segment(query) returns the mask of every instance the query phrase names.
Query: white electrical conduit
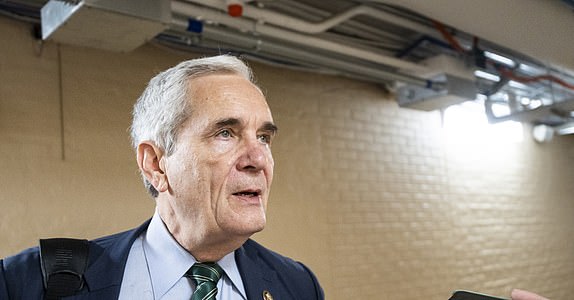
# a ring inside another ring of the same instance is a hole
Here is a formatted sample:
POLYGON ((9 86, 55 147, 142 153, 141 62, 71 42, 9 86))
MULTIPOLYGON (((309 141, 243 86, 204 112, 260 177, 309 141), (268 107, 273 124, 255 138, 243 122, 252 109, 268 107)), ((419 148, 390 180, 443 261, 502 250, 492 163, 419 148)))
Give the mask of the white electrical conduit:
MULTIPOLYGON (((328 69, 348 74, 354 77, 375 82, 388 81, 393 81, 397 80, 403 82, 423 86, 427 84, 427 80, 413 76, 360 65, 355 63, 333 58, 305 50, 289 48, 276 42, 264 41, 253 36, 248 36, 229 31, 218 27, 208 25, 204 27, 202 34, 208 39, 223 41, 230 44, 246 49, 251 49, 252 52, 273 54, 303 62, 311 62, 315 65, 328 69)), ((180 18, 173 17, 171 27, 176 30, 183 31, 187 30, 188 21, 180 18)))
POLYGON ((392 57, 378 54, 374 52, 349 46, 286 30, 244 18, 234 18, 221 11, 187 3, 183 3, 178 1, 172 1, 171 6, 174 13, 180 15, 218 23, 244 31, 253 32, 309 47, 317 48, 336 53, 357 58, 400 69, 404 72, 416 74, 423 74, 428 73, 428 70, 422 66, 392 57))
MULTIPOLYGON (((376 28, 353 20, 349 20, 342 24, 337 28, 342 31, 351 33, 353 35, 365 37, 366 39, 377 40, 382 38, 391 41, 384 42, 390 47, 399 47, 411 42, 406 37, 397 33, 393 33, 376 28)), ((319 17, 320 18, 327 18, 331 14, 328 12, 296 1, 288 0, 279 1, 265 2, 265 7, 279 7, 281 11, 287 12, 293 15, 300 15, 305 16, 310 19, 319 17)))
MULTIPOLYGON (((305 21, 278 13, 248 5, 243 5, 243 16, 257 20, 257 21, 271 24, 295 31, 312 34, 321 33, 358 15, 366 15, 370 17, 413 30, 420 33, 438 38, 441 37, 437 31, 432 28, 422 25, 375 8, 363 5, 356 6, 346 11, 331 17, 321 22, 315 23, 305 21)), ((191 2, 225 11, 227 10, 226 0, 185 0, 191 2)))

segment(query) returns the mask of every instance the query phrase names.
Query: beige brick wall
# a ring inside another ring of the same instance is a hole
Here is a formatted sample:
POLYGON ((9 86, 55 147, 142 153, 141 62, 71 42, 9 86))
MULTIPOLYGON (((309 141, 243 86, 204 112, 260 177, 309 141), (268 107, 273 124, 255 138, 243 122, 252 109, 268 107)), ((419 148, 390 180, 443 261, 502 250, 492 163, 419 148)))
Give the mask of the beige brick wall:
MULTIPOLYGON (((316 272, 326 291, 328 299, 447 299, 453 289, 471 289, 505 296, 513 286, 534 290, 555 299, 571 299, 574 289, 574 171, 570 163, 574 157, 574 138, 562 137, 547 145, 536 145, 527 138, 521 143, 467 148, 466 156, 445 146, 440 114, 401 109, 376 86, 345 79, 279 69, 252 63, 260 83, 264 87, 280 131, 273 149, 276 161, 276 174, 269 211, 269 225, 256 238, 271 248, 305 262, 316 272)), ((0 258, 36 244, 39 237, 71 236, 92 238, 137 226, 151 215, 154 205, 141 186, 127 134, 132 104, 152 75, 190 56, 149 45, 127 55, 48 43, 41 46, 31 38, 29 25, 0 17, 0 195, 0 258)))

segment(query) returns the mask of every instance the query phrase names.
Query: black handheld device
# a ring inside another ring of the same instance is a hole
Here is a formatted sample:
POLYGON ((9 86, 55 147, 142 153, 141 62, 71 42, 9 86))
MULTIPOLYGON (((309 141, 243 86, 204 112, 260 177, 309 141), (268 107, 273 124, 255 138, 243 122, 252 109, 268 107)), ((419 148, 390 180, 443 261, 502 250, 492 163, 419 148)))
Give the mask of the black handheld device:
POLYGON ((509 300, 509 299, 492 296, 478 293, 469 291, 458 290, 453 293, 453 294, 449 300, 509 300))

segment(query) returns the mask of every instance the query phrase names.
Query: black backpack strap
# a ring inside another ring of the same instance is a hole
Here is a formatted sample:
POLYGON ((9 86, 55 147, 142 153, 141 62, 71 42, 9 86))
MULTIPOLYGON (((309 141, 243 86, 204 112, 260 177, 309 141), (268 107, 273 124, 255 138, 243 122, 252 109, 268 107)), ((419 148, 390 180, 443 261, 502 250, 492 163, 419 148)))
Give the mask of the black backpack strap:
POLYGON ((88 260, 88 241, 79 239, 57 238, 51 239, 40 239, 40 254, 41 266, 45 291, 45 300, 56 300, 60 298, 73 295, 82 289, 84 282, 83 275, 86 269, 88 260))

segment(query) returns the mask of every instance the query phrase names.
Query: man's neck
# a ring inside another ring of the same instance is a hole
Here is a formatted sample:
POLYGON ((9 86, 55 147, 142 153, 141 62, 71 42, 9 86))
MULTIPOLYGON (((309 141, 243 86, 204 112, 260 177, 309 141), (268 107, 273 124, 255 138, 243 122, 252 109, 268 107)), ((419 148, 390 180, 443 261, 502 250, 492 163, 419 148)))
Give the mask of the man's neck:
POLYGON ((225 244, 211 245, 206 245, 202 247, 189 248, 184 246, 185 249, 199 262, 216 262, 222 259, 226 255, 234 251, 239 248, 244 244, 247 239, 244 239, 233 244, 228 243, 224 245, 225 244))
POLYGON ((203 228, 197 227, 190 230, 190 228, 184 228, 172 218, 163 215, 160 210, 160 216, 169 233, 171 234, 173 238, 199 262, 217 262, 226 255, 234 251, 242 246, 251 235, 241 236, 231 236, 222 232, 211 232, 203 230, 203 228))

